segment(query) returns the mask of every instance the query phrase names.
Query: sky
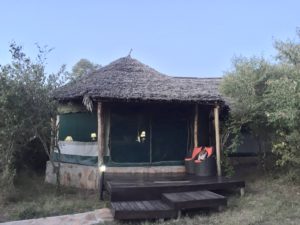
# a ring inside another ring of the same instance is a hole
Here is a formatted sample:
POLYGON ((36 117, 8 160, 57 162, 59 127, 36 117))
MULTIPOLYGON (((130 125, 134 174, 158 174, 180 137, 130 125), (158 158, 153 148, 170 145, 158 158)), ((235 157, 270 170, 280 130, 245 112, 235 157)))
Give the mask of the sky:
POLYGON ((131 56, 165 74, 175 76, 216 77, 231 69, 231 60, 237 56, 262 56, 272 60, 276 53, 273 47, 274 40, 296 39, 296 28, 300 26, 300 1, 282 0, 243 0, 237 1, 219 0, 147 0, 68 0, 28 0, 24 1, 16 0, 0 0, 0 64, 10 63, 9 44, 13 41, 23 46, 25 53, 34 58, 37 53, 36 43, 42 46, 46 45, 54 49, 48 56, 46 72, 57 72, 62 64, 66 64, 69 71, 81 57, 103 66, 121 57, 127 56, 131 48, 133 49, 131 56))

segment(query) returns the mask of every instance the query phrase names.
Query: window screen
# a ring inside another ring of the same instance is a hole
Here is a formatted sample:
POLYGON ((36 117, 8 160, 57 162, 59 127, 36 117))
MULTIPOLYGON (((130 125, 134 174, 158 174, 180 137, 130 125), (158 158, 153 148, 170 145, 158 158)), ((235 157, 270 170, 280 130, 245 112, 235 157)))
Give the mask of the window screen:
POLYGON ((111 161, 119 163, 150 163, 150 141, 149 137, 150 133, 149 126, 149 121, 148 116, 142 106, 132 106, 122 105, 119 107, 112 107, 111 112, 111 161))
POLYGON ((159 111, 154 112, 151 120, 152 136, 152 162, 169 161, 181 161, 185 158, 188 146, 187 147, 188 135, 188 115, 186 111, 182 107, 168 106, 164 106, 166 107, 161 107, 159 111))
POLYGON ((71 136, 73 140, 73 141, 90 142, 92 141, 91 137, 91 133, 97 133, 97 115, 94 113, 85 112, 87 113, 78 113, 62 114, 60 115, 59 124, 59 140, 65 140, 66 136, 71 136))
POLYGON ((188 118, 187 107, 181 107, 164 104, 157 105, 129 104, 120 104, 111 108, 111 132, 110 136, 111 146, 111 161, 119 163, 151 163, 173 161, 182 161, 186 155, 188 134, 188 118))

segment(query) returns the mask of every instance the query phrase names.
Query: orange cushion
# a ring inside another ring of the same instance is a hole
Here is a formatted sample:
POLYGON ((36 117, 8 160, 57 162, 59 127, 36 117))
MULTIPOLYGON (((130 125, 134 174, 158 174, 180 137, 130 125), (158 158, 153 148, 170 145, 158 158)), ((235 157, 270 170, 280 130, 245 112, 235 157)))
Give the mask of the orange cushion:
POLYGON ((202 148, 203 147, 195 147, 192 154, 192 157, 188 158, 185 158, 186 161, 192 160, 201 152, 202 148))
POLYGON ((205 149, 208 155, 206 156, 209 157, 213 154, 213 147, 205 147, 205 149))

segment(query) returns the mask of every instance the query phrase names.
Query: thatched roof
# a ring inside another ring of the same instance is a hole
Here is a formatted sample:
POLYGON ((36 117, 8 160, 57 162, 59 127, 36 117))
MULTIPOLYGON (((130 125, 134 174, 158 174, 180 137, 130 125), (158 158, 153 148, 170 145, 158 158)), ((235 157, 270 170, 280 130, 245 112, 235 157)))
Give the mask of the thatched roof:
POLYGON ((119 59, 107 65, 92 73, 80 78, 76 82, 70 83, 56 90, 54 97, 61 101, 66 101, 78 99, 82 99, 84 95, 88 95, 92 100, 137 101, 166 101, 189 102, 223 102, 218 89, 221 78, 199 78, 177 77, 173 77, 165 75, 134 59, 129 56, 119 59))

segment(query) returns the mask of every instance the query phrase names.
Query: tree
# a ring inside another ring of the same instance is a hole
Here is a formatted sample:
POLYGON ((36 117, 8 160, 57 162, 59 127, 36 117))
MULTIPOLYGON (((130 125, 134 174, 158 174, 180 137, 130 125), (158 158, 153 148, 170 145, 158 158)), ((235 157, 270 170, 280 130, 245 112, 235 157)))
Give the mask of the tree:
MULTIPOLYGON (((267 90, 264 97, 264 100, 267 110, 268 121, 274 129, 272 150, 278 157, 277 164, 281 166, 285 166, 300 167, 300 42, 288 40, 286 41, 275 41, 275 47, 278 53, 277 54, 278 63, 274 72, 273 79, 268 80, 267 85, 267 90)), ((298 29, 297 35, 300 39, 300 32, 298 29)))
POLYGON ((65 82, 64 71, 64 65, 58 73, 52 74, 46 74, 45 67, 46 56, 50 51, 50 49, 38 47, 39 52, 37 56, 37 60, 33 61, 22 52, 22 47, 13 43, 9 46, 12 57, 11 63, 0 67, 0 113, 1 117, 0 124, 0 165, 1 181, 2 187, 12 188, 15 175, 16 175, 14 160, 16 155, 20 154, 21 148, 36 138, 43 143, 45 152, 50 156, 52 149, 49 150, 52 125, 50 119, 56 117, 57 102, 51 97, 52 91, 61 85, 65 82))
POLYGON ((102 67, 101 66, 101 65, 96 64, 86 59, 80 59, 72 68, 72 70, 70 74, 70 78, 71 80, 75 80, 83 76, 87 75, 92 72, 102 67))
MULTIPOLYGON (((245 58, 236 58, 233 63, 234 67, 233 71, 227 73, 221 85, 221 92, 230 99, 230 116, 231 120, 229 126, 236 128, 231 130, 235 130, 240 129, 240 133, 244 130, 248 131, 254 136, 257 141, 262 162, 264 160, 266 153, 266 147, 269 143, 269 139, 268 136, 270 129, 265 111, 264 105, 262 100, 266 89, 266 82, 272 70, 272 65, 262 58, 254 58, 249 59, 245 58)), ((236 137, 237 133, 232 136, 236 137)))
POLYGON ((258 141, 261 154, 263 160, 267 150, 271 150, 277 157, 276 164, 282 166, 300 167, 300 161, 300 85, 300 44, 294 41, 275 41, 275 47, 278 52, 277 56, 278 62, 272 63, 262 58, 238 58, 233 61, 233 70, 225 74, 221 87, 221 92, 229 99, 231 107, 230 116, 231 120, 228 124, 243 129, 248 129, 258 141))

